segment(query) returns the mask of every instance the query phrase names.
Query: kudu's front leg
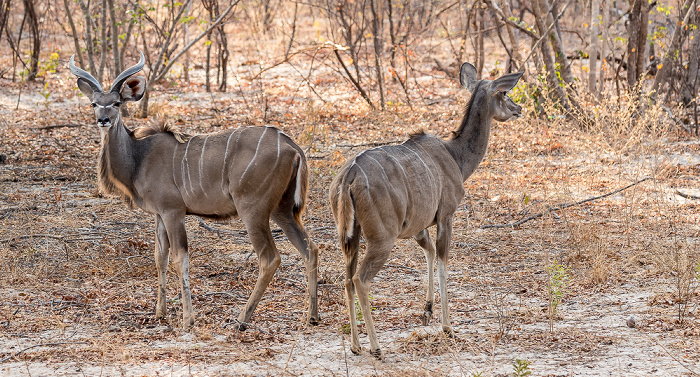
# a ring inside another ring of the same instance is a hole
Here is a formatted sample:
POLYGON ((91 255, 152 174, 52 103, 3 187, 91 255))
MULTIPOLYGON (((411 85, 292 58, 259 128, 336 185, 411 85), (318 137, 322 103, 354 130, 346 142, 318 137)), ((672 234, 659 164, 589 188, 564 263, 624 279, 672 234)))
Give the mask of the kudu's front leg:
POLYGON ((155 311, 156 319, 161 319, 166 317, 166 278, 170 245, 166 228, 160 215, 156 215, 155 218, 156 225, 155 238, 155 251, 154 256, 158 278, 158 284, 157 299, 155 311))
POLYGON ((452 227, 452 215, 450 215, 448 219, 443 219, 442 221, 438 221, 437 226, 436 246, 438 262, 438 272, 439 286, 441 298, 442 326, 443 331, 450 337, 454 337, 454 331, 451 326, 448 307, 447 284, 447 266, 452 227))
POLYGON ((194 317, 192 308, 190 287, 189 280, 189 260, 186 229, 184 223, 184 214, 169 214, 161 216, 167 231, 174 267, 180 282, 183 316, 182 327, 186 329, 190 327, 194 324, 194 317))
POLYGON ((428 283, 425 306, 423 314, 421 316, 423 326, 427 326, 433 313, 434 295, 434 262, 436 254, 435 246, 432 243, 427 229, 426 228, 414 237, 418 244, 424 249, 425 255, 427 261, 428 283))

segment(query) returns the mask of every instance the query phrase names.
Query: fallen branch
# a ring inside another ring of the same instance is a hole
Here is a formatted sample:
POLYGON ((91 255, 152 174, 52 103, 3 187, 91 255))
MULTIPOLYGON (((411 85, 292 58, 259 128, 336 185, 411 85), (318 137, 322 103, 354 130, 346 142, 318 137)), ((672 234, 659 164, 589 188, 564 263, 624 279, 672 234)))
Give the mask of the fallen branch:
POLYGON ((651 177, 646 177, 617 190, 598 196, 593 197, 573 203, 562 203, 551 206, 545 211, 508 224, 494 224, 484 225, 480 227, 481 229, 514 227, 522 224, 528 221, 542 217, 546 214, 589 202, 607 197, 616 194, 643 182, 651 179, 651 177))
POLYGON ((399 143, 403 141, 404 140, 392 140, 394 141, 378 142, 372 142, 356 144, 337 144, 336 147, 347 148, 364 147, 369 146, 373 147, 399 143))
POLYGON ((13 241, 22 239, 43 238, 48 238, 62 241, 63 242, 67 242, 64 238, 63 236, 58 236, 47 234, 35 234, 31 235, 21 235, 7 238, 3 239, 0 239, 0 243, 5 243, 13 241))
POLYGON ((680 196, 687 199, 691 199, 700 200, 700 196, 684 193, 677 189, 675 193, 680 196))
POLYGON ((56 346, 70 344, 90 344, 87 342, 82 341, 80 342, 66 342, 48 343, 44 343, 31 346, 23 349, 19 351, 12 355, 6 357, 2 359, 0 359, 0 363, 2 363, 11 359, 19 355, 24 352, 33 348, 42 347, 56 346))
POLYGON ((60 128, 71 128, 82 127, 85 125, 77 124, 57 124, 53 125, 50 125, 38 127, 32 127, 32 129, 37 130, 46 130, 60 128))

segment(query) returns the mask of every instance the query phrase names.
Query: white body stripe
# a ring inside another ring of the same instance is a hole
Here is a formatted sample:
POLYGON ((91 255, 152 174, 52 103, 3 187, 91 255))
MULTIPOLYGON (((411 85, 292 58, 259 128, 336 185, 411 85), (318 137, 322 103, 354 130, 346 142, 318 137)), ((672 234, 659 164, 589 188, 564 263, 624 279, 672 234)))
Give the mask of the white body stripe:
POLYGON ((301 170, 303 161, 300 158, 300 162, 297 169, 296 184, 294 197, 295 203, 299 208, 302 204, 301 181, 302 177, 301 176, 301 170))
POLYGON ((221 183, 222 187, 221 188, 223 193, 226 194, 227 192, 224 186, 224 184, 226 181, 225 177, 226 173, 227 159, 229 151, 229 147, 231 139, 233 135, 240 131, 242 129, 238 129, 234 130, 229 136, 227 140, 225 152, 224 157, 222 164, 222 176, 221 183))
POLYGON ((207 191, 204 189, 202 181, 203 181, 204 169, 204 157, 205 149, 207 142, 208 139, 211 134, 210 134, 205 137, 205 138, 203 143, 199 161, 199 170, 198 174, 199 182, 199 186, 205 197, 208 197, 207 191))
POLYGON ((241 183, 246 173, 257 157, 262 140, 264 137, 268 129, 268 127, 266 127, 261 135, 261 136, 257 144, 255 152, 253 157, 242 174, 239 180, 239 183, 241 183))
POLYGON ((390 177, 389 177, 381 163, 370 155, 368 153, 367 157, 374 161, 377 165, 379 165, 387 181, 391 187, 394 192, 395 190, 395 189, 392 182, 391 181, 390 177))

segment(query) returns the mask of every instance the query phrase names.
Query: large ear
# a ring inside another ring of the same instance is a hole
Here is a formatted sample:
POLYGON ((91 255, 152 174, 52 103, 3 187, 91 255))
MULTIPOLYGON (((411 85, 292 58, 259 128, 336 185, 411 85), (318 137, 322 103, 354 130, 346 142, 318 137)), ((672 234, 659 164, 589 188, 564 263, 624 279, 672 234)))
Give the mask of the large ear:
POLYGON ((126 80, 122 86, 120 91, 120 95, 123 101, 139 101, 143 96, 145 91, 146 83, 145 78, 141 76, 135 76, 126 80))
POLYGON ((94 90, 87 80, 86 80, 82 78, 78 78, 77 83, 79 90, 91 101, 93 100, 94 94, 94 90))
POLYGON ((525 72, 517 72, 515 73, 507 74, 495 80, 491 84, 495 91, 502 92, 507 92, 511 90, 517 83, 523 74, 525 72))
POLYGON ((460 84, 468 90, 472 92, 476 86, 477 82, 477 69, 471 64, 466 62, 461 66, 460 73, 460 84))

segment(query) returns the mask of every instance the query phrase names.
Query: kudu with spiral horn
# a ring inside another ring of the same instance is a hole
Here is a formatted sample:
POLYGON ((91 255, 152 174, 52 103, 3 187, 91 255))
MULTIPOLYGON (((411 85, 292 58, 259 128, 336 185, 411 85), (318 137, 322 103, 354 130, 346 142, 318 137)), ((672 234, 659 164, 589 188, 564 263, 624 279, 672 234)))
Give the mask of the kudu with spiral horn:
POLYGON ((166 316, 166 273, 170 256, 179 279, 183 312, 183 327, 187 328, 194 323, 190 292, 188 246, 184 219, 187 214, 218 219, 241 217, 259 260, 260 272, 255 287, 238 318, 239 328, 244 329, 281 261, 270 228, 270 219, 277 223, 305 261, 309 293, 308 322, 318 324, 317 291, 317 273, 318 249, 307 235, 301 220, 307 196, 309 170, 304 152, 285 134, 275 127, 244 127, 189 138, 167 125, 130 131, 122 122, 120 108, 126 102, 140 100, 145 90, 145 79, 134 75, 144 67, 144 57, 141 52, 139 63, 119 74, 108 92, 104 92, 99 82, 87 72, 75 66, 72 56, 69 65, 71 72, 78 77, 78 88, 90 99, 102 136, 102 142, 98 165, 98 182, 104 192, 121 196, 131 207, 135 206, 156 216, 155 258, 159 285, 155 314, 158 319, 166 316))

